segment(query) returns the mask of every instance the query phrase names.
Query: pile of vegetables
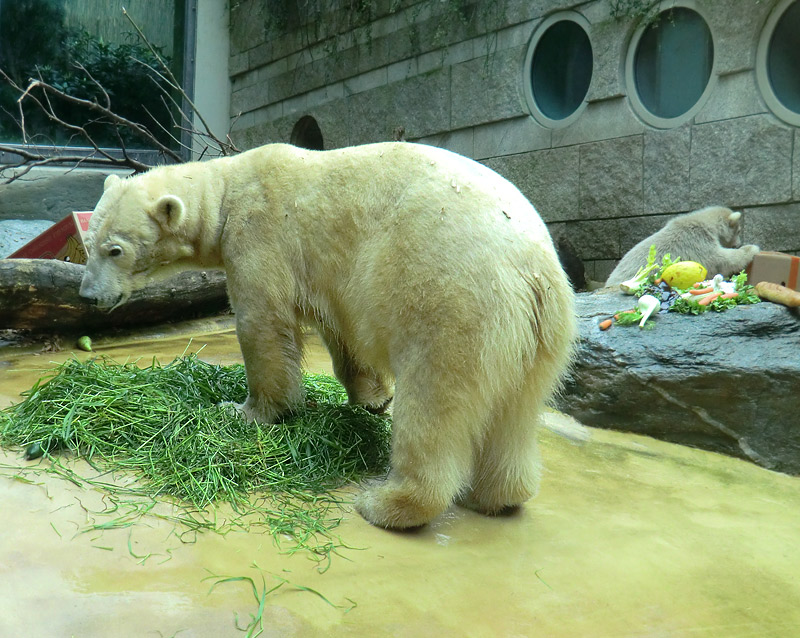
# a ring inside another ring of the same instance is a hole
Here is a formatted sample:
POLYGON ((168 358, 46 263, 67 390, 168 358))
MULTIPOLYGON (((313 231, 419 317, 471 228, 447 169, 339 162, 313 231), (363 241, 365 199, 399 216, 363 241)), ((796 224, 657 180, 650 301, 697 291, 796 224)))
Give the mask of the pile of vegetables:
POLYGON ((389 461, 390 420, 346 403, 346 392, 336 380, 326 375, 305 374, 306 404, 273 425, 246 423, 234 410, 218 405, 222 401, 242 402, 248 396, 244 367, 211 365, 191 354, 163 366, 156 361, 144 368, 102 359, 66 361, 24 394, 24 401, 0 411, 0 445, 26 447, 28 459, 42 456, 67 479, 109 491, 153 498, 167 494, 187 506, 192 524, 214 529, 214 515, 204 508, 217 501, 227 501, 244 516, 262 515, 270 532, 306 540, 310 534, 325 534, 339 522, 325 513, 336 500, 329 492, 349 482, 385 472, 389 461), (66 454, 84 458, 102 476, 110 472, 134 475, 140 488, 135 490, 107 481, 78 476, 58 459, 66 454))
POLYGON ((753 287, 747 284, 747 275, 744 271, 732 277, 730 281, 725 281, 720 274, 706 281, 707 269, 697 262, 673 260, 669 253, 664 255, 660 264, 656 262, 657 251, 654 243, 650 248, 647 264, 640 269, 634 277, 620 284, 621 291, 639 298, 635 308, 620 312, 600 323, 600 328, 605 330, 615 323, 622 326, 638 324, 641 329, 655 312, 672 312, 697 315, 710 310, 720 312, 737 305, 758 303, 760 300, 753 287))

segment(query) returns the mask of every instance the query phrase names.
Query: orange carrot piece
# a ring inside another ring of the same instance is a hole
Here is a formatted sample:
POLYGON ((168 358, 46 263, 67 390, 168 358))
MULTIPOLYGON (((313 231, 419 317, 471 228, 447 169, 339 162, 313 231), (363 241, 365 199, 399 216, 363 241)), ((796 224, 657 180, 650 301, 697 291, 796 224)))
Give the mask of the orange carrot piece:
POLYGON ((724 300, 727 299, 733 299, 738 297, 740 293, 736 292, 729 292, 731 293, 722 294, 720 298, 724 300))
POLYGON ((713 302, 716 299, 722 295, 718 292, 709 295, 699 300, 698 304, 702 306, 706 306, 713 302))
POLYGON ((714 290, 713 286, 710 286, 705 288, 699 289, 694 289, 689 291, 691 295, 696 295, 707 294, 713 292, 714 290))
POLYGON ((613 323, 613 319, 609 319, 602 321, 599 325, 600 329, 605 331, 606 330, 611 327, 612 323, 613 323))
POLYGON ((637 311, 635 309, 631 309, 629 310, 625 310, 615 314, 613 318, 618 321, 620 317, 620 315, 629 314, 635 313, 637 311))
POLYGON ((659 285, 662 283, 663 279, 659 277, 660 278, 655 279, 654 282, 655 285, 659 285))

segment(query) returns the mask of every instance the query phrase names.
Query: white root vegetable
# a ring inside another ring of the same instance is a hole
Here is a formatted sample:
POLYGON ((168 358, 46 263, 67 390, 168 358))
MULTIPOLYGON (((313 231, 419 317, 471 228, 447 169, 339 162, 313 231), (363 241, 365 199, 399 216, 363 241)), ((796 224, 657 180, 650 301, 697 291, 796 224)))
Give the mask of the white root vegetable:
POLYGON ((651 295, 644 295, 638 299, 637 309, 642 313, 642 318, 639 324, 639 328, 643 328, 647 320, 651 315, 654 312, 660 307, 660 301, 651 295))

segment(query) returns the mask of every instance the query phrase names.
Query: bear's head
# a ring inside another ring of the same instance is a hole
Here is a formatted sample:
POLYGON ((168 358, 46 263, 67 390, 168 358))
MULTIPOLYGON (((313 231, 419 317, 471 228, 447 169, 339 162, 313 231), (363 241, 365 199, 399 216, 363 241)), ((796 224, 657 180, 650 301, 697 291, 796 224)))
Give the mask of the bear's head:
POLYGON ((740 240, 742 221, 742 216, 740 212, 734 212, 727 208, 720 207, 715 210, 718 217, 717 226, 719 230, 719 239, 722 246, 729 248, 734 248, 741 245, 741 238, 740 240))
POLYGON ((165 181, 155 172, 125 179, 112 175, 106 179, 103 194, 96 207, 91 219, 86 239, 88 258, 80 288, 81 296, 95 301, 99 308, 111 310, 126 302, 133 291, 142 288, 154 275, 163 276, 173 271, 168 267, 193 256, 194 249, 186 231, 186 207, 182 198, 165 190, 165 181))

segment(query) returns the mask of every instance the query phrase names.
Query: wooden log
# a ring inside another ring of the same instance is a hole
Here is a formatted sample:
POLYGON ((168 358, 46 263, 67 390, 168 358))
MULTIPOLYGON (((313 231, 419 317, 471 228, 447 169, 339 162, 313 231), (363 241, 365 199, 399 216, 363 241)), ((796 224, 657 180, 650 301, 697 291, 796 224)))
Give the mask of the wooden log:
POLYGON ((220 312, 228 307, 225 272, 219 271, 186 271, 165 281, 151 283, 144 289, 134 292, 130 300, 112 312, 101 310, 79 295, 79 287, 85 266, 57 260, 25 259, 1 259, 0 264, 0 329, 28 330, 34 333, 76 334, 121 327, 132 327, 197 317, 220 312))

